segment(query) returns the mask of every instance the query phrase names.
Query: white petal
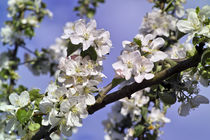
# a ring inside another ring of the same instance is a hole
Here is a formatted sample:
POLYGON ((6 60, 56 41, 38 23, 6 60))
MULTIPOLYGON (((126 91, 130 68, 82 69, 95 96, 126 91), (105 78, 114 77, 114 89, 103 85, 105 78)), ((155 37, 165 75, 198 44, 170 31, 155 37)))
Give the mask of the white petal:
POLYGON ((77 34, 78 35, 84 35, 82 34, 86 33, 86 27, 84 23, 80 22, 76 23, 75 24, 75 31, 77 34))
POLYGON ((86 99, 85 101, 87 105, 93 105, 95 102, 95 97, 91 94, 87 94, 86 99))
POLYGON ((200 22, 196 13, 197 12, 190 12, 188 15, 188 22, 189 20, 192 24, 193 22, 193 25, 200 25, 200 22))
POLYGON ((145 73, 145 79, 148 80, 152 79, 154 76, 155 75, 151 73, 147 73, 146 75, 145 73))
POLYGON ((144 46, 148 45, 149 41, 153 40, 155 37, 155 36, 151 34, 147 34, 143 40, 142 41, 142 45, 144 46))
POLYGON ((9 99, 11 104, 15 106, 19 106, 19 95, 16 93, 12 93, 11 95, 10 93, 9 99))
POLYGON ((83 42, 83 38, 81 38, 81 37, 76 35, 72 35, 71 37, 70 35, 70 39, 72 43, 72 44, 76 44, 76 45, 83 42))
POLYGON ((191 22, 189 21, 184 20, 180 20, 177 22, 177 26, 178 30, 184 33, 188 33, 194 30, 194 27, 193 27, 191 22))
POLYGON ((154 39, 151 44, 151 49, 158 49, 163 46, 165 42, 163 38, 157 37, 159 38, 154 39))
POLYGON ((28 92, 27 91, 23 91, 20 95, 19 100, 20 98, 19 105, 21 107, 23 107, 27 105, 30 101, 30 97, 28 92))
POLYGON ((144 77, 144 75, 138 74, 138 75, 134 77, 134 78, 137 83, 141 83, 143 81, 144 77))
POLYGON ((165 53, 161 51, 156 51, 153 55, 152 53, 152 57, 149 59, 153 62, 156 62, 160 60, 163 60, 169 56, 165 53))
POLYGON ((92 19, 91 19, 89 23, 87 25, 87 29, 88 31, 92 31, 92 30, 96 29, 97 23, 96 25, 96 20, 92 19))

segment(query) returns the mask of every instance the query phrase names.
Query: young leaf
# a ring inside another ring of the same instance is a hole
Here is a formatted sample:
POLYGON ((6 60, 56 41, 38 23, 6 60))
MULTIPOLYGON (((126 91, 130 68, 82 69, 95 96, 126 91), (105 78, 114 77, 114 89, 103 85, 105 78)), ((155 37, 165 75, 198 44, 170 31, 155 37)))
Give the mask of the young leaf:
POLYGON ((70 42, 68 44, 67 52, 67 56, 71 55, 73 53, 77 50, 82 47, 82 44, 81 43, 77 45, 75 45, 70 42))
POLYGON ((145 126, 144 128, 144 126, 139 124, 140 125, 135 126, 134 131, 134 137, 139 137, 144 131, 145 126))
POLYGON ((90 46, 92 47, 90 47, 86 50, 81 52, 81 55, 83 58, 88 55, 89 57, 90 55, 90 59, 94 61, 98 60, 97 59, 97 54, 94 48, 95 47, 90 46))
POLYGON ((209 61, 210 55, 210 49, 207 49, 202 55, 201 59, 201 63, 205 68, 205 65, 207 61, 208 59, 209 61))
POLYGON ((112 88, 116 87, 118 85, 126 79, 123 78, 114 78, 112 81, 112 88))
POLYGON ((24 110, 26 109, 19 109, 16 114, 17 120, 22 124, 26 123, 30 118, 32 115, 33 111, 29 110, 29 111, 24 110))
POLYGON ((38 123, 31 123, 28 127, 30 131, 35 131, 39 129, 40 128, 40 124, 38 123))

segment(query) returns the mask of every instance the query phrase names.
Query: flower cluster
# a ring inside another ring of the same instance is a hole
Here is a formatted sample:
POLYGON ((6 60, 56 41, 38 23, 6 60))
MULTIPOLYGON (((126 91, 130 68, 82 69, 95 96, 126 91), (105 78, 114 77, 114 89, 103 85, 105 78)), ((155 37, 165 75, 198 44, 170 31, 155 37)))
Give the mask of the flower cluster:
MULTIPOLYGON (((23 129, 22 125, 19 120, 18 115, 18 110, 28 105, 30 101, 30 97, 28 92, 27 91, 23 91, 19 96, 17 93, 14 93, 10 94, 9 99, 9 100, 11 104, 8 105, 6 102, 2 102, 0 105, 0 110, 5 112, 6 114, 1 115, 1 119, 4 118, 10 118, 8 119, 3 119, 3 121, 2 123, 6 122, 5 131, 10 134, 14 131, 18 131, 18 134, 21 136, 25 135, 26 132, 23 129), (3 115, 7 115, 6 117, 3 115)), ((4 125, 3 123, 2 125, 4 125)))
POLYGON ((67 55, 61 51, 54 51, 56 58, 60 59, 58 67, 59 70, 56 75, 57 80, 58 84, 52 83, 48 86, 46 92, 47 94, 40 103, 40 110, 44 113, 48 114, 41 123, 44 125, 51 125, 51 129, 52 127, 59 126, 62 133, 67 136, 71 135, 74 128, 82 126, 82 119, 86 118, 88 114, 87 110, 87 106, 95 104, 95 98, 93 94, 99 90, 97 86, 102 80, 105 76, 102 72, 102 61, 107 53, 109 53, 112 44, 109 38, 110 38, 109 32, 102 29, 96 30, 96 20, 91 20, 86 25, 85 20, 79 20, 73 23, 67 23, 64 29, 64 35, 60 36, 64 40, 57 39, 58 44, 50 48, 56 50, 57 47, 61 46, 61 50, 65 50, 67 47, 67 52, 75 47, 76 49, 72 51, 67 55), (65 48, 64 44, 65 45, 71 44, 65 48))
POLYGON ((169 56, 161 50, 160 52, 160 48, 163 47, 165 42, 163 38, 150 34, 148 34, 145 36, 141 34, 137 34, 134 39, 137 42, 123 41, 124 52, 123 50, 122 54, 118 57, 119 60, 115 63, 112 65, 117 75, 128 80, 133 76, 134 76, 134 78, 137 83, 141 83, 144 79, 148 80, 153 78, 155 74, 151 73, 154 66, 154 62, 159 62, 157 61, 163 60, 169 56), (141 54, 142 52, 143 56, 141 54))
POLYGON ((8 3, 8 9, 9 15, 8 13, 8 18, 12 18, 12 20, 5 23, 6 25, 1 30, 1 41, 5 44, 13 45, 18 43, 19 44, 24 45, 23 37, 26 36, 24 37, 32 38, 34 35, 34 28, 37 27, 38 27, 39 22, 43 19, 45 15, 49 15, 51 18, 52 14, 49 10, 45 9, 46 5, 40 0, 9 0, 8 3))
MULTIPOLYGON (((150 100, 148 96, 143 95, 143 91, 142 90, 133 94, 130 99, 126 98, 122 99, 112 107, 112 112, 108 114, 108 119, 102 122, 105 128, 105 132, 107 133, 105 136, 105 140, 110 140, 114 139, 114 140, 118 139, 127 140, 132 140, 139 135, 139 127, 143 128, 140 131, 150 131, 156 129, 158 129, 162 124, 171 122, 170 121, 170 119, 166 118, 163 112, 159 109, 155 107, 152 108, 150 113, 147 113, 147 110, 145 106, 149 105, 149 100, 150 100), (137 125, 140 124, 143 119, 145 121, 144 125, 137 125)), ((149 89, 144 90, 148 92, 149 92, 149 89)))
POLYGON ((175 31, 176 29, 176 25, 177 19, 171 15, 166 13, 162 13, 162 11, 158 9, 154 9, 152 12, 147 14, 144 18, 139 30, 141 34, 145 35, 150 34, 161 36, 164 36, 169 37, 170 33, 170 31, 175 31))

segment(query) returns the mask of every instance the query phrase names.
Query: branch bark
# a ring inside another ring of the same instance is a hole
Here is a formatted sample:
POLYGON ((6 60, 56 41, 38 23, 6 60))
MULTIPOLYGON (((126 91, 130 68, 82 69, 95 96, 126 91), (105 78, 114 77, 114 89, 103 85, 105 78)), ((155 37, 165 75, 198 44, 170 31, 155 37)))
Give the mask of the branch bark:
POLYGON ((158 84, 164 80, 175 74, 185 70, 189 68, 197 66, 200 61, 201 57, 201 55, 199 52, 192 57, 186 60, 180 62, 176 65, 173 67, 160 72, 152 79, 150 80, 145 80, 141 83, 136 83, 136 82, 130 85, 126 86, 119 90, 105 96, 102 102, 98 103, 96 103, 88 108, 89 115, 90 114, 92 114, 97 111, 109 104, 119 100, 125 97, 129 97, 134 93, 147 87, 158 84))

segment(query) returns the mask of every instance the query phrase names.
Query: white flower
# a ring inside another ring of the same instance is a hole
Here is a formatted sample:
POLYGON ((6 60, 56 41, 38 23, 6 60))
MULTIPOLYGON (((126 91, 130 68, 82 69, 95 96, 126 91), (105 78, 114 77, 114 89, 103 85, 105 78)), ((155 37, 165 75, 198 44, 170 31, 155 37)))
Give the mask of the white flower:
POLYGON ((199 13, 200 16, 204 19, 208 19, 210 16, 210 5, 207 5, 203 6, 199 13))
POLYGON ((112 43, 110 39, 110 33, 108 31, 102 30, 97 30, 99 31, 95 31, 95 35, 93 36, 98 36, 94 41, 94 42, 96 46, 95 48, 98 56, 101 57, 109 53, 110 51, 110 49, 112 45, 112 43))
POLYGON ((1 53, 0 56, 0 71, 5 68, 6 69, 10 68, 9 67, 9 58, 7 53, 1 53))
POLYGON ((166 118, 164 114, 162 113, 161 113, 160 109, 157 109, 153 107, 151 111, 151 112, 148 117, 151 122, 158 122, 169 123, 170 121, 170 119, 166 118))
POLYGON ((127 114, 131 114, 131 116, 140 115, 141 113, 141 112, 140 108, 135 105, 134 103, 134 99, 129 99, 125 98, 120 100, 122 102, 122 106, 121 111, 120 113, 124 116, 129 115, 127 114))
POLYGON ((198 16, 196 12, 192 11, 188 13, 188 17, 187 20, 180 20, 177 22, 177 26, 180 31, 184 33, 187 33, 198 30, 201 28, 201 23, 199 19, 198 20, 198 16))
POLYGON ((145 35, 147 34, 151 34, 155 35, 162 36, 162 35, 168 37, 169 35, 169 31, 171 30, 175 31, 176 27, 176 23, 177 19, 172 16, 165 13, 162 13, 162 11, 157 9, 155 9, 150 13, 149 13, 144 17, 143 21, 139 30, 141 34, 145 35))
POLYGON ((81 119, 82 118, 86 118, 88 114, 88 113, 86 109, 87 106, 86 105, 84 101, 84 97, 80 96, 75 96, 77 97, 72 97, 68 100, 64 100, 61 104, 60 106, 60 110, 66 114, 66 121, 67 119, 66 125, 69 126, 73 127, 75 126, 80 127, 82 126, 81 119))
POLYGON ((14 32, 12 27, 8 25, 4 26, 6 27, 1 28, 1 41, 6 44, 13 45, 18 35, 17 36, 17 32, 14 32))
POLYGON ((61 37, 65 39, 66 39, 68 36, 73 44, 77 44, 82 43, 83 45, 83 51, 87 50, 91 45, 92 44, 93 44, 95 37, 94 39, 94 35, 93 33, 96 28, 96 21, 94 20, 90 20, 90 22, 86 24, 85 25, 84 20, 79 20, 74 24, 73 28, 74 26, 74 31, 72 34, 72 30, 69 30, 65 31, 65 35, 61 37))
POLYGON ((150 54, 146 55, 148 56, 146 57, 150 59, 150 61, 155 62, 162 60, 163 60, 169 56, 165 53, 159 50, 164 44, 165 43, 164 39, 160 37, 156 38, 155 37, 157 36, 150 34, 146 34, 148 35, 144 36, 140 34, 139 34, 135 36, 137 37, 136 38, 140 40, 141 40, 143 48, 142 46, 141 50, 150 54))
POLYGON ((125 77, 126 80, 129 80, 131 77, 133 72, 134 66, 136 62, 136 58, 137 60, 140 56, 141 57, 140 53, 137 49, 137 51, 131 52, 124 51, 120 57, 119 55, 119 61, 118 61, 113 64, 112 65, 112 66, 114 69, 117 75, 122 76, 120 77, 125 77))
POLYGON ((27 91, 23 91, 19 96, 17 93, 14 93, 10 94, 9 99, 10 103, 14 106, 17 107, 21 107, 19 108, 26 106, 30 101, 30 97, 28 92, 27 91))
POLYGON ((193 45, 190 43, 185 43, 183 44, 177 43, 175 44, 168 50, 166 52, 171 59, 178 59, 185 58, 187 56, 187 52, 190 51, 194 50, 193 49, 193 45))
POLYGON ((188 43, 192 38, 193 38, 196 33, 199 34, 203 34, 205 35, 207 27, 203 27, 202 23, 197 14, 195 10, 194 9, 190 10, 192 9, 188 10, 188 15, 187 20, 180 20, 177 22, 177 26, 178 30, 179 30, 184 33, 189 33, 187 40, 188 43))
POLYGON ((136 106, 141 107, 148 103, 149 101, 149 97, 148 96, 144 96, 143 93, 143 91, 141 90, 139 91, 138 91, 131 95, 132 99, 133 97, 135 101, 134 102, 136 106))
POLYGON ((154 64, 148 59, 142 56, 142 57, 137 59, 135 64, 134 77, 134 78, 137 83, 141 83, 144 79, 148 80, 153 78, 154 76, 154 74, 148 72, 151 72, 154 66, 154 64))

